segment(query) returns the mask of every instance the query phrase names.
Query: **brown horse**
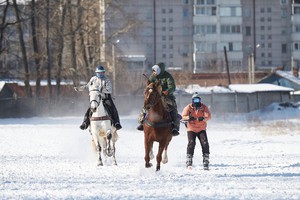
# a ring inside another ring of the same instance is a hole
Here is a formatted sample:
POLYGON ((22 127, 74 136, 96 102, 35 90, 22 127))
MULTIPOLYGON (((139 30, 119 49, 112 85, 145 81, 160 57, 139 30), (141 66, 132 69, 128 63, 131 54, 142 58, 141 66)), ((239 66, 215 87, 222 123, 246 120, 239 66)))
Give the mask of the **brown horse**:
POLYGON ((159 83, 148 83, 145 91, 144 104, 144 108, 149 110, 144 122, 143 127, 144 125, 144 132, 145 160, 145 167, 148 168, 152 166, 150 162, 150 156, 153 160, 153 149, 152 151, 154 141, 158 142, 159 146, 156 158, 157 164, 156 171, 160 171, 160 165, 161 161, 164 164, 168 162, 167 151, 168 146, 172 138, 172 123, 171 118, 169 114, 165 109, 163 105, 163 102, 161 98, 161 88, 159 83))

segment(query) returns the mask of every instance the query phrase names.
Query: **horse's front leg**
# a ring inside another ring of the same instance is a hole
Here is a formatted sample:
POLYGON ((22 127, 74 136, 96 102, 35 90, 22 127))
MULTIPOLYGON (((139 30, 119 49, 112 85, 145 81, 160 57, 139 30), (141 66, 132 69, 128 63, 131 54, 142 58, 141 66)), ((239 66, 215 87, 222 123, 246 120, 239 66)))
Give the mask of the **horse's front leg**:
POLYGON ((144 156, 145 162, 145 167, 147 168, 149 168, 153 165, 150 163, 150 150, 152 149, 153 143, 153 142, 146 141, 146 138, 145 141, 145 158, 144 156))
POLYGON ((162 141, 161 143, 160 141, 159 145, 158 154, 157 152, 156 160, 157 162, 156 171, 159 171, 160 169, 160 165, 162 158, 162 154, 164 150, 164 146, 165 146, 162 141))
POLYGON ((113 165, 117 165, 116 159, 115 156, 115 151, 116 153, 115 148, 115 144, 113 141, 113 154, 112 159, 113 165))
POLYGON ((99 166, 103 166, 103 162, 101 156, 101 147, 98 141, 97 147, 98 159, 98 161, 97 165, 99 166))

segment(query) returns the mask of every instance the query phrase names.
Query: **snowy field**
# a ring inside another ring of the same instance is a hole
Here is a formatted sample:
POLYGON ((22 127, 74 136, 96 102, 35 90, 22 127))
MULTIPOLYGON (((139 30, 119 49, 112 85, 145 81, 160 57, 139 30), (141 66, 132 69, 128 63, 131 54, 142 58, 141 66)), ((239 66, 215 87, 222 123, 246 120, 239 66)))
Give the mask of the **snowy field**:
MULTIPOLYGON (((110 160, 102 167, 96 166, 96 156, 91 144, 91 138, 88 131, 82 131, 78 128, 83 116, 74 117, 54 118, 0 119, 0 199, 140 199, 252 199, 300 199, 300 121, 294 117, 289 120, 286 113, 284 119, 269 119, 263 120, 264 116, 250 123, 244 116, 223 116, 223 121, 215 120, 209 122, 207 131, 210 145, 210 170, 205 172, 202 168, 202 159, 200 143, 197 141, 194 159, 194 168, 190 170, 185 169, 185 159, 187 140, 185 127, 181 126, 180 135, 173 138, 170 144, 168 153, 169 163, 161 165, 161 171, 155 173, 155 167, 144 169, 144 162, 143 133, 135 130, 137 124, 136 115, 128 116, 120 116, 123 127, 119 132, 119 140, 117 144, 117 158, 118 166, 111 166, 110 160)), ((157 152, 157 144, 153 150, 157 152)), ((157 162, 153 161, 154 167, 157 162)))

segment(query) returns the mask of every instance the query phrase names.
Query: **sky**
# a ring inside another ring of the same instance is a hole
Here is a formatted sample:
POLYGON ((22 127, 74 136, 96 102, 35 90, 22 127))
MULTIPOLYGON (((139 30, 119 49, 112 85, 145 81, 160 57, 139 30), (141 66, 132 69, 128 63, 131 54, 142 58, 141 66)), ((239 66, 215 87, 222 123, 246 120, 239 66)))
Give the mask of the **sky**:
MULTIPOLYGON (((143 133, 136 130, 138 113, 131 115, 121 116, 122 129, 118 131, 119 139, 116 144, 116 157, 118 165, 113 166, 109 157, 103 166, 97 166, 97 157, 91 145, 91 137, 88 131, 83 131, 79 129, 83 116, 73 116, 58 118, 43 117, 0 119, 0 199, 165 199, 281 199, 300 199, 300 152, 299 148, 300 136, 299 107, 294 105, 284 106, 273 104, 265 109, 246 114, 228 114, 224 116, 214 116, 208 123, 207 133, 210 147, 210 171, 203 170, 201 148, 198 140, 196 145, 193 166, 189 171, 185 166, 187 139, 185 126, 181 126, 180 135, 172 139, 168 151, 169 163, 161 165, 161 170, 157 173, 154 167, 145 169, 144 156, 143 133)), ((154 153, 156 154, 158 144, 154 144, 154 153)), ((156 166, 156 161, 152 159, 152 164, 156 166)))

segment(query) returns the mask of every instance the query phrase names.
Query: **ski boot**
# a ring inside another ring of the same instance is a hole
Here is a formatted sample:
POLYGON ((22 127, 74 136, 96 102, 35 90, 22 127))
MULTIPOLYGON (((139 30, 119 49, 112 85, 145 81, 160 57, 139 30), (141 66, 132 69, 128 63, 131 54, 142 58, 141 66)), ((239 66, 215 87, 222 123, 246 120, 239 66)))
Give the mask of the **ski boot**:
POLYGON ((192 162, 193 156, 191 154, 187 154, 186 161, 186 167, 187 169, 191 169, 192 168, 192 164, 193 160, 192 162))
POLYGON ((203 153, 203 166, 204 170, 209 170, 209 154, 205 153, 204 155, 203 153))

